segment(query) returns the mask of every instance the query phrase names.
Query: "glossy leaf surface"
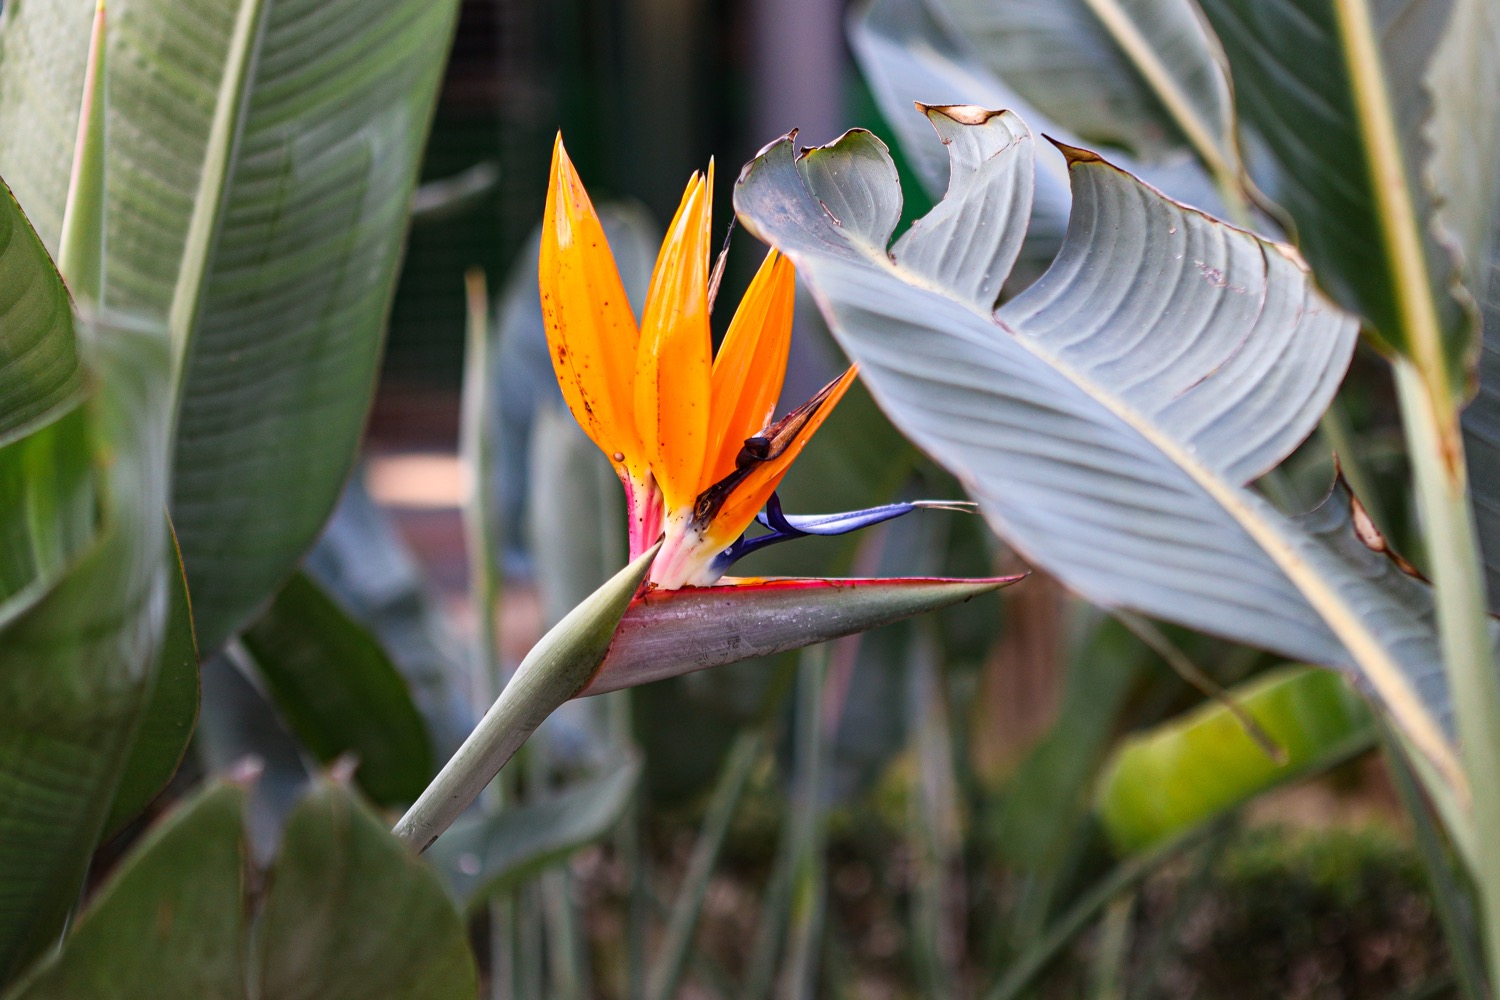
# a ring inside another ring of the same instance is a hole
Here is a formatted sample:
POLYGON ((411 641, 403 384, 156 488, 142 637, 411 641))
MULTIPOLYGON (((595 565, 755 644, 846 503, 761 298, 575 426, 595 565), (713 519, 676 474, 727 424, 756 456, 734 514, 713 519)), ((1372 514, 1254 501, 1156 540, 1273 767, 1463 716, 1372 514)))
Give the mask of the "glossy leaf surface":
POLYGON ((26 960, 53 944, 66 914, 76 900, 151 688, 167 609, 167 593, 162 554, 167 544, 164 517, 167 453, 169 353, 164 331, 101 320, 84 325, 81 341, 99 389, 78 413, 86 420, 93 474, 107 487, 96 534, 53 586, 23 611, 0 624, 0 982, 12 977, 26 960))
POLYGON ((140 814, 165 788, 183 760, 193 736, 199 712, 201 690, 197 649, 193 631, 191 605, 179 555, 168 525, 169 539, 166 556, 168 596, 167 622, 156 669, 151 696, 145 708, 105 825, 106 838, 140 814))
POLYGON ((1286 756, 1275 761, 1225 705, 1213 702, 1129 739, 1113 753, 1096 790, 1097 806, 1113 845, 1124 854, 1141 851, 1168 840, 1276 786, 1340 762, 1374 744, 1375 732, 1365 704, 1336 673, 1306 668, 1281 669, 1231 690, 1228 695, 1247 713, 1286 756))
POLYGON ((343 786, 325 780, 291 814, 278 857, 268 871, 247 871, 249 845, 244 831, 245 789, 235 784, 215 784, 167 818, 139 845, 86 911, 60 951, 6 1000, 86 1000, 147 995, 164 1000, 302 1000, 466 1000, 476 995, 476 976, 461 920, 431 870, 403 849, 372 813, 343 786))
MULTIPOLYGON (((457 7, 453 0, 368 4, 353 0, 216 0, 188 6, 165 0, 116 0, 109 5, 106 304, 173 323, 181 372, 172 510, 192 588, 201 646, 210 653, 255 612, 310 547, 348 475, 370 398, 409 202, 457 7)), ((50 247, 57 247, 93 0, 39 0, 6 8, 0 60, 0 165, 50 247)))
POLYGON ((318 759, 326 764, 347 753, 357 759, 356 780, 370 797, 383 805, 414 801, 435 770, 427 731, 404 681, 375 637, 308 576, 299 572, 281 589, 267 613, 242 634, 242 640, 282 717, 304 745, 318 759))

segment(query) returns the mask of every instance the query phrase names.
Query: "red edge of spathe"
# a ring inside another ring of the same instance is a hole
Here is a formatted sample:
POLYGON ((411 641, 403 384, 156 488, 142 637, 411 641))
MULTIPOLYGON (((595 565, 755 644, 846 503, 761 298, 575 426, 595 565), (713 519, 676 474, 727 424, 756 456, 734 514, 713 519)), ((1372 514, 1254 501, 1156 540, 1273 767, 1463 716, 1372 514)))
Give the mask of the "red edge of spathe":
POLYGON ((1013 576, 871 576, 841 577, 769 576, 725 577, 736 581, 732 583, 717 583, 711 586, 685 586, 677 591, 648 591, 643 597, 647 600, 671 600, 675 594, 706 594, 713 591, 816 591, 868 585, 872 583, 908 583, 913 586, 934 583, 992 583, 996 586, 1003 586, 1025 580, 1030 574, 1018 573, 1013 576))
POLYGON ((1029 574, 1022 573, 1013 575, 982 578, 914 577, 803 578, 799 577, 755 577, 737 578, 737 582, 716 584, 708 587, 686 587, 675 590, 651 590, 633 599, 632 604, 670 601, 681 595, 696 595, 715 593, 812 590, 834 590, 873 585, 921 585, 954 584, 1006 586, 1022 580, 1029 574))

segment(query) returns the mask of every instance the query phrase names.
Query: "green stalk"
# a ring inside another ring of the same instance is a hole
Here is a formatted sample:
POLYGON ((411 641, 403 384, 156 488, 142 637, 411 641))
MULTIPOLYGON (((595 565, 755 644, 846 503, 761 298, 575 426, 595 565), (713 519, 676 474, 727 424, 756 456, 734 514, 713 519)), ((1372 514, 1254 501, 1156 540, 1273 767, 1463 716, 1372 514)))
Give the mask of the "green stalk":
POLYGON ((824 711, 829 659, 827 644, 807 648, 803 655, 798 679, 796 753, 796 789, 791 819, 792 893, 784 987, 777 994, 798 1000, 815 997, 824 917, 826 880, 824 851, 826 832, 826 819, 822 796, 828 736, 825 727, 824 711))
POLYGON ((676 993, 688 958, 711 876, 750 775, 765 750, 766 741, 763 729, 757 726, 741 730, 732 745, 713 792, 679 892, 670 915, 661 949, 651 975, 648 996, 653 1000, 670 1000, 676 993))
POLYGON ((469 571, 471 611, 475 620, 474 658, 487 685, 486 698, 493 701, 504 685, 496 624, 500 595, 500 580, 495 561, 495 544, 491 513, 498 508, 492 493, 494 451, 490 437, 493 409, 490 352, 489 302, 483 270, 474 266, 465 274, 467 313, 466 349, 460 420, 459 458, 468 480, 462 508, 465 547, 469 571))
POLYGON ((924 996, 936 1000, 954 997, 961 957, 964 902, 959 895, 961 884, 955 878, 963 839, 957 823, 958 805, 948 710, 931 621, 923 620, 910 626, 908 720, 918 764, 918 779, 909 796, 908 821, 915 850, 917 876, 912 898, 912 948, 917 980, 924 996))
POLYGON ((792 873, 795 853, 792 839, 793 825, 789 815, 784 825, 762 900, 754 938, 746 965, 745 978, 737 1000, 762 1000, 770 994, 779 958, 783 927, 788 913, 792 886, 792 873))
POLYGON ((1125 1000, 1124 981, 1130 941, 1130 925, 1136 901, 1136 892, 1127 890, 1108 905, 1102 920, 1091 971, 1092 975, 1090 994, 1091 1000, 1125 1000))
POLYGON ((1020 956, 986 996, 986 1000, 1017 1000, 1032 983, 1088 925, 1095 916, 1118 897, 1132 889, 1163 864, 1197 842, 1219 825, 1211 824, 1190 831, 1147 852, 1125 859, 1086 892, 1061 916, 1057 919, 1037 943, 1020 956))
MULTIPOLYGON (((500 583, 495 564, 490 514, 496 507, 490 492, 492 450, 489 435, 491 408, 489 301, 483 269, 474 266, 465 273, 466 311, 466 350, 460 413, 459 458, 467 480, 461 512, 469 577, 469 596, 474 635, 471 659, 479 673, 483 703, 493 703, 505 685, 497 629, 500 583)), ((518 894, 511 892, 489 902, 490 997, 494 1000, 512 1000, 524 995, 522 960, 527 951, 519 944, 520 920, 518 894)), ((483 805, 488 812, 498 812, 508 804, 503 782, 493 782, 484 790, 483 805)))
POLYGON ((1415 844, 1424 862, 1434 907, 1448 944, 1455 983, 1463 1000, 1485 1000, 1489 997, 1483 963, 1473 922, 1459 904, 1468 896, 1460 888, 1451 868, 1449 858, 1429 804, 1425 801, 1404 749, 1386 721, 1377 715, 1375 722, 1388 772, 1404 808, 1412 821, 1415 844))
MULTIPOLYGON (((1467 469, 1461 438, 1443 432, 1457 417, 1447 397, 1432 394, 1422 372, 1411 362, 1398 358, 1393 365, 1435 593, 1438 627, 1475 824, 1482 842, 1500 835, 1500 695, 1490 640, 1485 584, 1480 565, 1478 538, 1468 497, 1467 469)), ((1491 982, 1500 982, 1500 851, 1480 849, 1474 859, 1473 875, 1480 903, 1483 938, 1491 982)))

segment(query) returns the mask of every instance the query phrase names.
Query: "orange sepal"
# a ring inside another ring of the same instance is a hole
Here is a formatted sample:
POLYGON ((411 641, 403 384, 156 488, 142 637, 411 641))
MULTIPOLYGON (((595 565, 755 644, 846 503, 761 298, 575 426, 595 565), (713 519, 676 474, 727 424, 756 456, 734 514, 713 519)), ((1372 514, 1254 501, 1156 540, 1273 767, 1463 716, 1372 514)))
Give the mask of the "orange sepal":
POLYGON ((664 241, 654 269, 645 304, 636 359, 634 409, 637 432, 668 511, 691 506, 701 484, 709 433, 711 344, 707 296, 711 195, 702 176, 694 173, 664 241))
POLYGON ((704 500, 715 490, 730 485, 727 495, 701 526, 706 541, 712 546, 726 547, 742 534, 773 493, 795 459, 853 383, 859 367, 851 366, 845 373, 822 389, 810 400, 767 429, 766 441, 768 457, 757 461, 706 491, 697 507, 706 514, 704 500), (737 483, 733 481, 735 474, 743 474, 737 483))
POLYGON ((645 479, 647 463, 636 429, 632 390, 639 333, 600 220, 566 152, 559 134, 555 143, 539 255, 540 296, 551 360, 567 405, 582 428, 615 465, 640 481, 645 479))
POLYGON ((795 300, 795 273, 791 261, 774 250, 770 250, 742 299, 716 357, 712 368, 712 406, 714 439, 710 443, 705 481, 715 483, 735 470, 735 460, 745 439, 761 432, 769 422, 783 384, 788 359, 795 300))

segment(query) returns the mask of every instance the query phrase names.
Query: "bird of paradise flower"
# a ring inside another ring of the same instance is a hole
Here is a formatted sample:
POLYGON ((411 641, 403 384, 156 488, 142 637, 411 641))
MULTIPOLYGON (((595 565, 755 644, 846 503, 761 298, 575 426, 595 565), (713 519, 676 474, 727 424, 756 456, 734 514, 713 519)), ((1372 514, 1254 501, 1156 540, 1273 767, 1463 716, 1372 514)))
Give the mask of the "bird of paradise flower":
POLYGON ((771 418, 785 377, 792 328, 795 276, 791 261, 770 249, 736 310, 717 355, 711 349, 710 312, 719 274, 710 270, 712 163, 706 174, 694 173, 663 241, 648 288, 639 327, 627 299, 599 219, 559 136, 554 148, 539 260, 540 295, 552 363, 569 409, 593 442, 608 456, 626 492, 631 558, 662 540, 647 583, 664 591, 713 585, 739 557, 771 543, 808 534, 839 534, 895 517, 918 507, 958 506, 921 500, 832 515, 801 517, 784 515, 774 492, 798 455, 853 383, 858 369, 851 367, 778 421, 771 418), (751 538, 745 533, 757 519, 765 530, 751 538))

